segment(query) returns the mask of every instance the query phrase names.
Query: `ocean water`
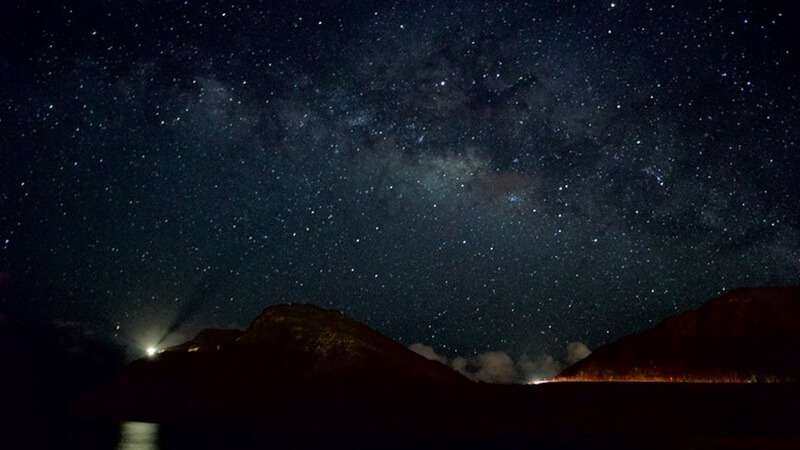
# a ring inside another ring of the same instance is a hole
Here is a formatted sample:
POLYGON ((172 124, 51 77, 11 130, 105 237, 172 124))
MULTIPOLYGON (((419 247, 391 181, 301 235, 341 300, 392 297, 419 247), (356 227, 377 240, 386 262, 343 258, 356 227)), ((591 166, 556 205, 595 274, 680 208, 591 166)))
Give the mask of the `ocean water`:
POLYGON ((159 430, 160 426, 157 424, 141 422, 125 422, 120 425, 120 440, 115 450, 160 450, 159 439, 159 430))
MULTIPOLYGON (((505 440, 498 442, 472 442, 468 441, 456 442, 441 441, 435 442, 406 442, 393 439, 361 439, 353 440, 330 437, 316 437, 305 435, 258 433, 182 433, 153 423, 137 422, 124 422, 119 425, 119 439, 115 446, 98 447, 90 450, 168 450, 238 450, 275 449, 366 450, 438 450, 457 449, 461 450, 482 449, 515 449, 548 450, 553 447, 510 442, 505 440)), ((567 450, 574 447, 558 446, 559 449, 567 450)))
POLYGON ((770 450, 800 449, 800 440, 787 436, 782 437, 753 436, 744 439, 716 436, 695 436, 687 440, 672 440, 667 436, 653 436, 632 440, 589 437, 564 436, 556 441, 532 441, 523 437, 506 436, 502 438, 477 441, 469 439, 449 440, 409 441, 403 436, 371 436, 367 429, 363 435, 355 437, 319 436, 309 433, 223 433, 205 430, 181 431, 153 423, 133 422, 76 428, 74 422, 68 422, 65 427, 58 426, 49 430, 40 430, 42 435, 50 435, 44 440, 41 435, 25 433, 23 439, 8 438, 0 431, 0 450, 211 450, 251 450, 262 449, 317 450, 473 450, 650 450, 697 449, 738 450, 747 449, 770 450))

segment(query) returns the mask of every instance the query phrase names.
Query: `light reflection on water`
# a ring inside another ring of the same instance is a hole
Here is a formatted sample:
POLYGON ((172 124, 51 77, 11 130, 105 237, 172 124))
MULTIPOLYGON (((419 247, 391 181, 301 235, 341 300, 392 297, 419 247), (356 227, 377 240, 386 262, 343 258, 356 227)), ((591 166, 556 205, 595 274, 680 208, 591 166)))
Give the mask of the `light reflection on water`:
POLYGON ((125 422, 121 424, 121 438, 116 450, 159 450, 158 439, 159 424, 139 422, 125 422))

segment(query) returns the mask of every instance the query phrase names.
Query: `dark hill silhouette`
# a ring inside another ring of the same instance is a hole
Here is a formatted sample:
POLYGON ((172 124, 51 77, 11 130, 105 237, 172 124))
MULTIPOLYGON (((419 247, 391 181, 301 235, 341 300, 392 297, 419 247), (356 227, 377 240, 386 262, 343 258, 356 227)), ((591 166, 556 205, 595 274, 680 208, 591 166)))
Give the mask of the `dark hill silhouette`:
POLYGON ((222 421, 235 427, 266 416, 295 423, 312 423, 323 427, 338 420, 336 413, 339 407, 364 412, 361 420, 370 421, 368 412, 388 400, 398 405, 413 397, 434 396, 474 384, 448 367, 420 356, 403 346, 338 312, 309 305, 280 305, 267 308, 244 332, 217 330, 201 332, 193 341, 166 350, 153 358, 136 361, 115 381, 102 387, 82 403, 79 409, 92 415, 170 423, 211 420, 218 426, 222 421))
MULTIPOLYGON (((84 398, 76 410, 83 417, 160 422, 163 438, 191 448, 330 448, 335 441, 343 448, 442 448, 441 443, 460 448, 606 448, 610 449, 737 448, 797 448, 800 438, 793 423, 800 412, 800 394, 797 383, 752 384, 636 383, 551 383, 535 386, 502 386, 471 382, 439 362, 430 361, 340 313, 306 305, 284 305, 267 308, 244 332, 218 330, 206 331, 188 343, 168 349, 152 359, 136 360, 117 379, 84 398)), ((791 317, 774 318, 793 313, 796 290, 737 291, 710 304, 711 314, 705 308, 665 321, 665 336, 680 336, 657 347, 689 352, 688 362, 700 356, 689 347, 718 351, 725 342, 737 341, 751 321, 771 321, 743 334, 761 336, 755 343, 775 343, 794 334, 791 317)), ((793 350, 777 344, 774 352, 793 350)), ((631 361, 624 352, 619 364, 631 361)), ((675 365, 685 360, 674 356, 675 365)))
POLYGON ((296 304, 270 306, 244 330, 204 329, 193 339, 183 344, 169 348, 152 361, 145 360, 140 364, 155 367, 193 359, 208 360, 227 358, 226 378, 240 374, 245 377, 284 383, 306 383, 329 384, 356 383, 364 385, 452 383, 464 383, 466 379, 444 365, 427 360, 390 339, 337 311, 324 309, 313 305, 296 304))
POLYGON ((362 384, 424 384, 467 383, 466 378, 442 364, 427 360, 390 339, 339 312, 320 308, 312 305, 278 305, 266 309, 249 327, 239 339, 239 354, 243 356, 269 354, 272 363, 264 368, 269 376, 288 380, 301 380, 318 383, 326 383, 333 379, 338 383, 351 382, 362 384))
POLYGON ((736 289, 710 301, 699 308, 670 317, 651 329, 622 338, 618 341, 597 349, 587 358, 566 369, 557 379, 564 380, 685 381, 771 382, 800 380, 800 288, 736 289))

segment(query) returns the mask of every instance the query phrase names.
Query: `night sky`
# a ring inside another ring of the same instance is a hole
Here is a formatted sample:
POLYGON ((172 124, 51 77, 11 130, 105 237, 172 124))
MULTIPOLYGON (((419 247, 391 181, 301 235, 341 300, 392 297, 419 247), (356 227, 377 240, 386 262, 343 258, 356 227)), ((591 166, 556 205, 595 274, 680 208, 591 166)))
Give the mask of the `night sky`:
POLYGON ((341 310, 406 345, 421 341, 448 355, 500 350, 515 354, 561 353, 568 342, 583 341, 592 348, 640 329, 734 287, 800 283, 800 117, 797 50, 792 34, 800 16, 776 2, 744 1, 319 2, 113 1, 50 2, 41 0, 5 5, 0 23, 0 263, 2 277, 24 287, 24 295, 6 300, 3 309, 48 319, 79 321, 126 342, 138 342, 177 321, 181 327, 246 326, 266 305, 305 301, 341 310))

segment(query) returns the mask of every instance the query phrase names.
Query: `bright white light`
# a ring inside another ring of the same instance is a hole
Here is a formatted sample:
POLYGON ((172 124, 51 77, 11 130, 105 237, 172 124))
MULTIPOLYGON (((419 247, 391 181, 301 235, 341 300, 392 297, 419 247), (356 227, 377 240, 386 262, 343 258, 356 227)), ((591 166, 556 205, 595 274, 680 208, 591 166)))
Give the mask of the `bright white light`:
POLYGON ((158 350, 156 347, 151 346, 146 348, 146 355, 150 358, 152 358, 157 354, 158 350))
POLYGON ((533 380, 529 380, 528 383, 530 385, 537 385, 547 383, 550 381, 547 379, 531 379, 533 380))

